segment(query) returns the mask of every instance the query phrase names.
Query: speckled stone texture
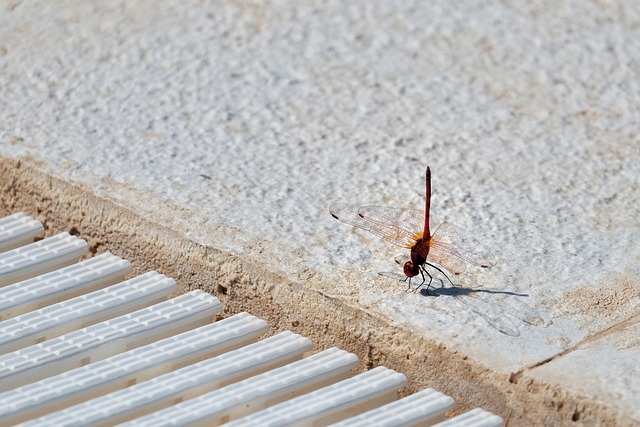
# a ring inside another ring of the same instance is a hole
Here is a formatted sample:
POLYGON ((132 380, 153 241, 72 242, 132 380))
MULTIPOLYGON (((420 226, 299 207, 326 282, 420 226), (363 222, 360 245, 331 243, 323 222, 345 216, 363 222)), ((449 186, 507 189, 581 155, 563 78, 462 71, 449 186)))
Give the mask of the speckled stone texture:
POLYGON ((504 417, 512 425, 632 425, 640 423, 640 335, 637 330, 640 322, 640 139, 638 131, 640 96, 640 5, 637 1, 335 2, 206 2, 165 0, 128 2, 0 2, 0 215, 21 209, 46 222, 48 233, 72 229, 90 242, 94 252, 108 250, 131 259, 138 270, 156 269, 175 278, 183 290, 198 287, 223 296, 228 315, 243 309, 267 318, 275 329, 292 329, 312 338, 319 348, 337 345, 358 354, 366 367, 382 364, 406 373, 412 382, 405 392, 432 386, 455 397, 461 410, 480 405, 504 417), (405 286, 376 273, 402 271, 393 259, 409 252, 332 219, 327 210, 332 201, 423 208, 425 166, 429 164, 433 173, 432 222, 450 221, 471 232, 496 254, 498 264, 486 272, 470 267, 453 281, 474 291, 462 299, 452 298, 450 286, 430 295, 408 292, 405 286))

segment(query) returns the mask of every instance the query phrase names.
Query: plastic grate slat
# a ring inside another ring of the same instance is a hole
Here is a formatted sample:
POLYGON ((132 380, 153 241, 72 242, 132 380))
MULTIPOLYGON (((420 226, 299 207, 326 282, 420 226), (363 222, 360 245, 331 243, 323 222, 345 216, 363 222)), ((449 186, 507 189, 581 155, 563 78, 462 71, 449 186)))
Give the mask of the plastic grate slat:
POLYGON ((477 408, 440 423, 433 425, 439 427, 500 427, 504 426, 504 420, 500 417, 481 408, 477 408))
POLYGON ((40 241, 5 252, 0 255, 0 287, 20 280, 24 280, 72 264, 88 252, 88 246, 86 242, 68 233, 64 232, 40 241))
POLYGON ((11 215, 0 219, 0 252, 4 252, 24 245, 33 242, 33 239, 44 232, 44 228, 40 222, 32 218, 21 212, 11 215))
POLYGON ((401 427, 417 425, 430 425, 443 420, 446 412, 455 408, 455 402, 453 398, 430 388, 428 388, 401 399, 362 414, 358 416, 347 419, 332 425, 332 427, 366 427, 374 425, 381 427, 401 427))
POLYGON ((114 425, 170 405, 177 401, 194 397, 217 388, 226 383, 232 382, 267 369, 283 365, 301 357, 304 352, 312 348, 311 340, 290 332, 284 332, 265 340, 180 369, 116 392, 103 396, 29 422, 24 426, 57 425, 114 425))
POLYGON ((214 425, 229 417, 235 418, 261 409, 275 401, 279 401, 296 394, 309 391, 347 376, 349 371, 358 366, 358 360, 355 355, 336 348, 332 348, 301 360, 230 385, 153 413, 122 424, 128 426, 158 426, 183 425, 191 423, 214 425))
POLYGON ((150 307, 75 331, 30 347, 0 356, 0 391, 4 391, 60 373, 94 361, 101 360, 120 352, 143 345, 209 322, 212 316, 222 310, 222 305, 218 299, 202 291, 196 290, 150 307), (181 310, 185 306, 190 306, 190 310, 181 310))
POLYGON ((365 407, 378 407, 380 401, 395 399, 398 389, 407 384, 407 378, 402 374, 384 367, 378 367, 354 377, 273 406, 256 413, 225 424, 227 426, 248 426, 285 425, 324 425, 334 419, 341 419, 348 415, 352 410, 365 407))
POLYGON ((0 354, 8 353, 92 324, 124 314, 163 300, 177 289, 174 280, 154 272, 150 272, 135 278, 37 310, 0 322, 0 354))

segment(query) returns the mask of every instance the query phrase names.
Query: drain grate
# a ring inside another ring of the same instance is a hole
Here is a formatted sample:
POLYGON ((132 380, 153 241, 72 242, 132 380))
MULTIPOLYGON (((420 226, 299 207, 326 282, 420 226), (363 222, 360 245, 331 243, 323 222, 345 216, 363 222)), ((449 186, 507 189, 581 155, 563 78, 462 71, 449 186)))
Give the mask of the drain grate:
MULTIPOLYGON (((123 281, 131 271, 131 263, 107 252, 78 263, 88 250, 86 242, 65 232, 30 244, 44 229, 40 223, 20 212, 0 220, 0 407, 0 425, 20 424, 37 426, 102 425, 158 426, 163 425, 230 425, 238 426, 293 425, 388 426, 430 425, 443 421, 444 413, 456 407, 452 398, 430 388, 396 401, 398 389, 407 383, 405 375, 381 366, 351 378, 350 372, 359 365, 358 357, 336 347, 302 358, 312 347, 311 340, 289 331, 259 340, 268 330, 267 322, 244 312, 210 324, 212 316, 223 311, 219 299, 199 290, 166 300, 176 289, 175 281, 154 271, 123 281)), ((479 408, 436 425, 492 427, 505 425, 501 418, 479 408)))

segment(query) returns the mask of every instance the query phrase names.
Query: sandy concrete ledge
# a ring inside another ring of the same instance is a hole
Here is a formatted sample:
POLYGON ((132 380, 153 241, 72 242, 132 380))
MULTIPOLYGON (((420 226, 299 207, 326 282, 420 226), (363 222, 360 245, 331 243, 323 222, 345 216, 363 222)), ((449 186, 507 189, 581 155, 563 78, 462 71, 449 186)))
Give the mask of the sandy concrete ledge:
POLYGON ((268 320, 274 333, 283 330, 291 330, 311 338, 318 349, 337 346, 357 354, 362 361, 361 370, 382 365, 401 371, 409 377, 410 383, 403 392, 409 394, 427 387, 435 388, 454 397, 458 403, 457 413, 479 406, 503 416, 509 425, 637 425, 628 415, 593 398, 582 396, 536 380, 526 374, 527 370, 506 375, 491 371, 464 354, 428 340, 421 335, 360 308, 292 281, 274 265, 198 244, 171 229, 148 220, 124 206, 96 196, 88 189, 53 176, 43 170, 37 160, 0 158, 0 216, 23 210, 43 222, 47 235, 68 231, 87 240, 92 254, 108 251, 131 260, 135 275, 153 269, 176 279, 180 293, 196 288, 205 290, 219 297, 225 305, 225 317, 245 310, 268 320))

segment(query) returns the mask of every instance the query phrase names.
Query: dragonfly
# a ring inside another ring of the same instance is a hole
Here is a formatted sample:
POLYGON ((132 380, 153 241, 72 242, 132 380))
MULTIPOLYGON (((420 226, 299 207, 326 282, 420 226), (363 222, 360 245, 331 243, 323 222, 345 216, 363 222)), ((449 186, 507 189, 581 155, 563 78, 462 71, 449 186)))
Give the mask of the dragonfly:
POLYGON ((415 209, 377 206, 362 206, 355 204, 335 203, 330 206, 330 214, 336 219, 351 226, 365 230, 393 244, 410 250, 410 259, 405 262, 403 268, 406 282, 407 278, 411 288, 411 279, 419 275, 423 278, 418 290, 425 284, 428 291, 433 281, 433 276, 426 267, 430 267, 438 271, 453 285, 454 284, 445 271, 457 276, 465 271, 467 265, 489 268, 496 264, 496 258, 488 248, 467 231, 449 222, 443 222, 431 234, 430 223, 431 185, 431 169, 427 166, 425 179, 426 187, 425 208, 424 212, 415 209))

